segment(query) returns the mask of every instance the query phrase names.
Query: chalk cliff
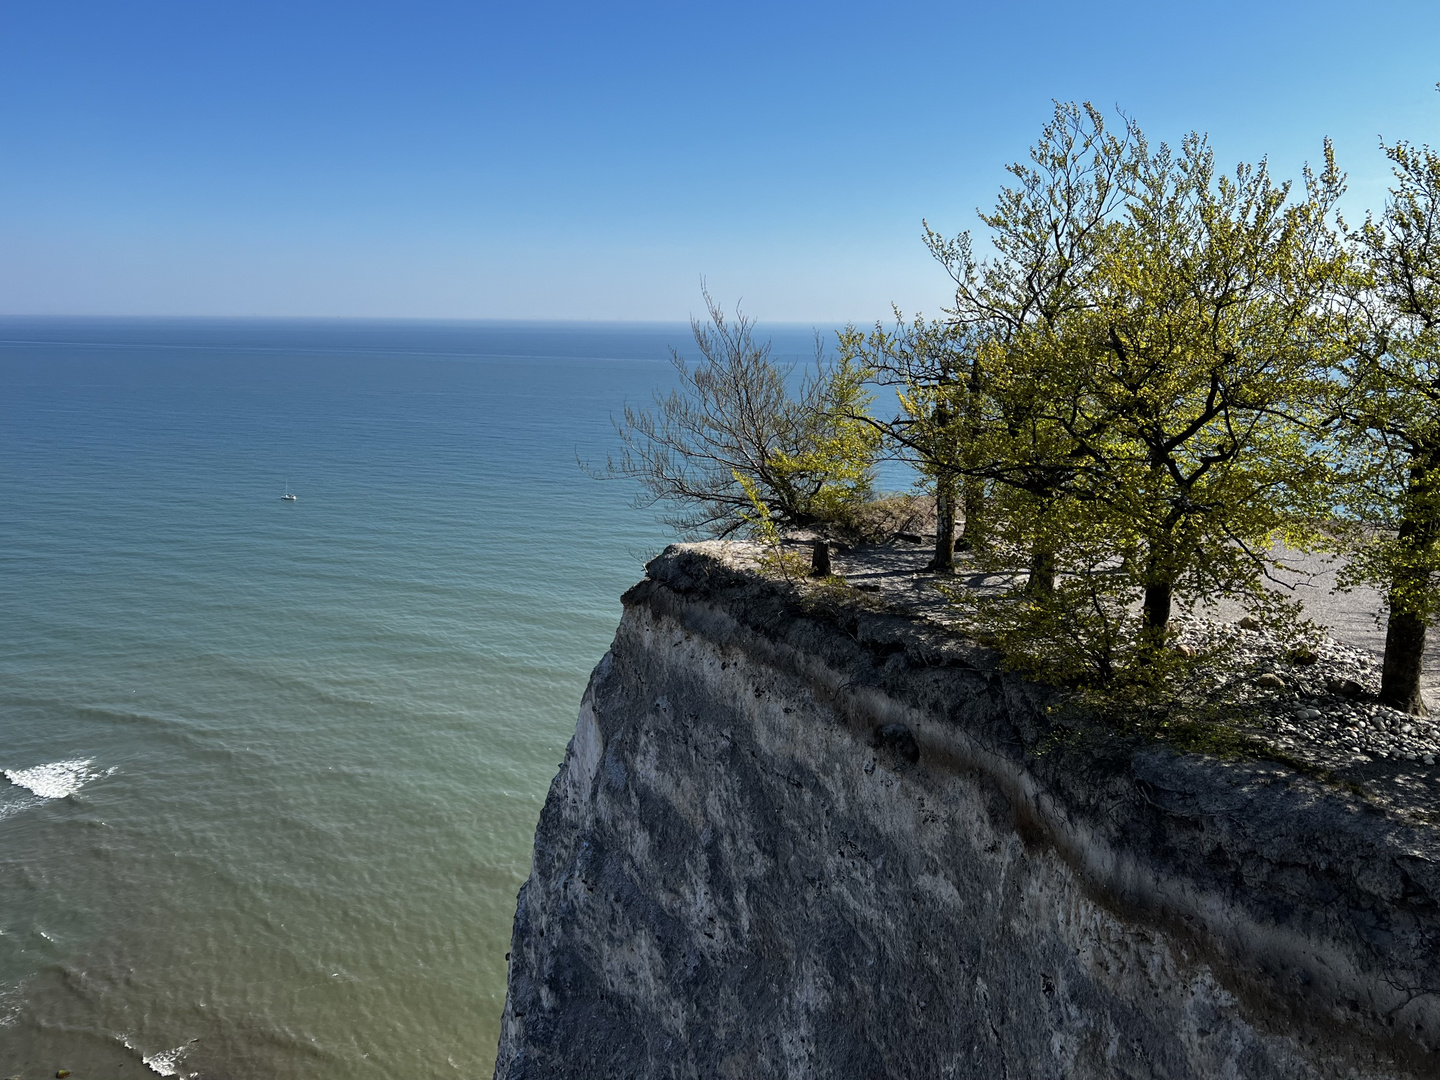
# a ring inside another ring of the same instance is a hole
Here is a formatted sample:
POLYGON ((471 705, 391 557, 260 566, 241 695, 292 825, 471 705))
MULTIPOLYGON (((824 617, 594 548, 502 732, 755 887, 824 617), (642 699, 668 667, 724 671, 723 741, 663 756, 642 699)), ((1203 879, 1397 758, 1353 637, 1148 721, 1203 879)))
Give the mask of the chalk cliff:
POLYGON ((518 900, 496 1077, 512 1080, 564 1077, 1066 1078, 1440 1077, 1440 837, 1435 829, 1271 763, 1224 761, 1105 736, 1055 739, 1040 690, 1001 671, 983 650, 924 622, 842 601, 810 603, 726 558, 719 544, 669 548, 630 592, 613 647, 596 669, 537 829, 532 872, 518 900))

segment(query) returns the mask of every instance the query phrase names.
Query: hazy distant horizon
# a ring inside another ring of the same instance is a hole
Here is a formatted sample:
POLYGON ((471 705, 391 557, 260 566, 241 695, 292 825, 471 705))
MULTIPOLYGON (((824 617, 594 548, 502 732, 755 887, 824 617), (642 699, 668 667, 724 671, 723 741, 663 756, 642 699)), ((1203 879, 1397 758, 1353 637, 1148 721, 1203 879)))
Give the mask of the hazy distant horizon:
MULTIPOLYGON (((572 327, 578 329, 605 328, 680 328, 689 333, 691 324, 688 317, 665 319, 537 318, 358 315, 173 314, 130 313, 120 314, 73 312, 41 313, 29 312, 0 312, 0 322, 46 321, 187 322, 234 322, 396 324, 414 324, 536 327, 541 326, 572 327)), ((757 329, 796 330, 814 327, 823 331, 839 329, 857 320, 814 322, 801 320, 769 320, 755 323, 757 329)))
MULTIPOLYGON (((654 361, 667 367, 672 351, 697 359, 697 351, 689 321, 624 321, 235 316, 0 315, 0 347, 76 346, 162 355, 178 351, 200 356, 226 355, 235 359, 278 352, 466 360, 533 360, 589 359, 654 361)), ((843 324, 769 323, 755 325, 756 340, 769 343, 774 357, 783 364, 803 364, 813 358, 817 333, 826 352, 833 355, 836 333, 843 324)), ((668 374, 655 377, 668 383, 668 374)))

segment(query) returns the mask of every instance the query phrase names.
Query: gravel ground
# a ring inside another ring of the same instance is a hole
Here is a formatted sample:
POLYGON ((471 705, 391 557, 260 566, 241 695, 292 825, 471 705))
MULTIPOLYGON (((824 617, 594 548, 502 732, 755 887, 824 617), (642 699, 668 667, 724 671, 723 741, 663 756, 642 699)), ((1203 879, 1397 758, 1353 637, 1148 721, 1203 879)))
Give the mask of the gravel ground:
POLYGON ((1266 633, 1243 629, 1238 623, 1198 622, 1196 634, 1216 634, 1229 642, 1238 661, 1249 669, 1245 694, 1259 709, 1260 717, 1251 733, 1293 758, 1357 786, 1371 803, 1408 817, 1418 816, 1432 822, 1440 821, 1440 728, 1428 718, 1418 718, 1381 705, 1377 699, 1380 677, 1380 657, 1374 651, 1341 641, 1332 631, 1309 645, 1315 660, 1306 665, 1292 662, 1293 643, 1277 641, 1266 633))
POLYGON ((1241 697, 1262 710, 1261 730, 1273 736, 1276 742, 1296 749, 1328 751, 1359 763, 1379 759, 1414 762, 1433 767, 1440 749, 1440 729, 1427 718, 1418 718, 1380 704, 1377 698, 1380 679, 1380 658, 1368 650, 1348 645, 1327 634, 1303 646, 1302 660, 1295 660, 1296 644, 1249 627, 1243 622, 1222 622, 1206 619, 1182 628, 1178 639, 1186 644, 1216 643, 1242 672, 1241 697))

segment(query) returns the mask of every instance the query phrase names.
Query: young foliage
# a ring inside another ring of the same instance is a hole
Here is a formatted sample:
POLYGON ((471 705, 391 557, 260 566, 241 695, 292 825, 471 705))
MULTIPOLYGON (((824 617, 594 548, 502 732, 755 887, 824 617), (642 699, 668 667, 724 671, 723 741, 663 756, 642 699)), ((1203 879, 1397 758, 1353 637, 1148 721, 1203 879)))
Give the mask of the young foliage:
POLYGON ((983 329, 979 468, 993 491, 985 569, 1028 567, 1027 587, 988 607, 991 631, 1011 653, 1062 682, 1149 684, 1174 660, 1166 646, 1173 609, 1217 596, 1231 596, 1278 619, 1281 602, 1263 587, 1277 542, 1301 543, 1332 503, 1330 463, 1316 450, 1320 400, 1334 360, 1335 314, 1327 302, 1345 264, 1330 222, 1342 186, 1327 144, 1325 170, 1306 174, 1301 198, 1271 179, 1263 163, 1220 176, 1203 137, 1153 149, 1132 123, 1123 139, 1107 137, 1093 112, 1061 107, 1028 165, 1011 169, 1023 182, 1002 192, 998 210, 987 217, 999 256, 983 265, 970 258, 968 236, 945 249, 957 284, 956 323, 983 329))
MULTIPOLYGON (((1073 467, 1074 439, 1051 422, 1047 408, 1066 376, 1056 364, 1056 337, 1068 318, 1091 302, 1085 285, 1100 253, 1107 225, 1124 195, 1121 180, 1135 129, 1127 122, 1119 136, 1108 131, 1102 114, 1090 105, 1059 104, 1027 161, 1008 167, 1014 183, 1002 188, 994 210, 980 218, 989 229, 994 256, 977 260, 969 233, 947 240, 926 226, 926 244, 955 284, 955 299, 943 323, 898 322, 894 333, 878 328, 866 341, 866 360, 884 379, 902 386, 904 413, 887 427, 887 435, 916 455, 932 475, 941 504, 959 479, 964 489, 966 537, 975 548, 985 494, 991 499, 986 528, 1007 528, 1020 507, 1043 518, 1059 510, 1073 467)), ((1055 553, 1045 545, 1049 522, 1037 520, 1027 558, 1032 592, 1053 588, 1055 553)), ((938 546, 934 566, 949 568, 949 551, 938 546)))
POLYGON ((763 572, 777 575, 789 580, 794 580, 804 575, 806 564, 802 557, 784 550, 782 535, 754 480, 737 471, 733 477, 750 502, 750 510, 740 512, 741 521, 749 529, 751 536, 761 547, 759 566, 763 572))
POLYGON ((1335 358, 1336 325, 1326 302, 1344 267, 1330 222, 1342 185, 1327 143, 1325 171, 1305 173, 1305 197, 1291 201, 1288 184, 1273 183, 1264 164, 1238 167, 1232 176, 1216 175, 1212 153, 1202 137, 1191 135, 1174 151, 1163 145, 1153 151, 1139 138, 1126 172, 1125 216, 1109 230, 1088 289, 1093 301, 1066 332, 1085 370, 1079 400, 1054 418, 1082 447, 1085 462, 1075 494, 1108 524, 1130 582, 1143 593, 1143 625, 1161 642, 1177 593, 1233 596, 1259 603, 1276 541, 1301 542, 1330 503, 1331 470, 1316 449, 1317 402, 1335 358))

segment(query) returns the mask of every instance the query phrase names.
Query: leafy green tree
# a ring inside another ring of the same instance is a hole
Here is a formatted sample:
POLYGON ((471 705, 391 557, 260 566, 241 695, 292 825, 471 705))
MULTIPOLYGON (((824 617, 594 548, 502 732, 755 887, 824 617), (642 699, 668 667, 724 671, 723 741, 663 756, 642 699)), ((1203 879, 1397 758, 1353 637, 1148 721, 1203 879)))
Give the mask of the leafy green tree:
POLYGON ((627 407, 616 423, 623 450, 607 461, 607 474, 637 479, 642 487, 637 506, 662 506, 662 520, 686 534, 728 535, 752 523, 757 498, 778 526, 808 526, 842 519, 871 493, 878 437, 873 427, 858 420, 871 402, 861 370, 847 359, 827 363, 817 339, 815 367, 796 381, 791 367, 774 361, 769 342, 756 342, 753 321, 738 313, 732 322, 705 291, 708 322, 691 321, 700 360, 694 364, 672 349, 679 388, 667 394, 656 393, 652 408, 627 407))
MULTIPOLYGON (((1053 553, 1048 549, 1049 523, 1038 520, 1058 507, 1068 466, 1053 442, 1060 433, 1037 406, 1052 391, 1057 372, 1049 367, 1039 383, 1030 377, 1036 350, 1045 348, 1064 318, 1089 300, 1083 286, 1107 224, 1123 194, 1119 181, 1133 133, 1128 121, 1119 135, 1108 132, 1103 115, 1092 106, 1059 103, 1028 160, 1008 167, 1014 182, 1002 188, 994 210, 980 215, 994 250, 988 259, 977 258, 969 232, 948 240, 926 226, 926 245, 955 283, 955 301, 942 321, 898 319, 894 332, 878 328, 862 342, 852 335, 849 344, 881 380, 900 386, 902 412, 883 426, 888 439, 914 458, 936 486, 938 514, 952 524, 956 487, 963 491, 966 546, 975 546, 982 516, 996 517, 1013 536, 1020 518, 1012 512, 1022 503, 1038 516, 1031 531, 1030 587, 1043 593, 1053 587, 1053 553), (1005 508, 1001 514, 984 515, 985 492, 995 492, 1005 508)), ((940 528, 932 568, 948 571, 952 565, 948 531, 940 528)))
POLYGON ((1332 471, 1316 447, 1319 401, 1335 356, 1336 318, 1329 299, 1345 263, 1330 221, 1343 186, 1327 143, 1325 170, 1307 173, 1298 199, 1261 164, 1217 176, 1212 151, 1200 136, 1153 148, 1132 123, 1121 137, 1107 137, 1093 111, 1061 106, 1028 165, 1011 169, 1023 182, 1003 192, 996 214, 987 215, 999 256, 981 265, 970 257, 968 236, 944 251, 957 284, 956 321, 984 330, 980 467, 996 494, 991 561, 1029 557, 1028 599, 1012 607, 1011 636, 1033 656, 1066 656, 1096 679, 1158 671, 1174 605, 1226 594, 1272 614, 1274 597, 1263 588, 1277 541, 1302 542, 1330 507, 1332 471))
POLYGON ((1349 446, 1363 455, 1355 512, 1374 532, 1351 556, 1343 584, 1372 583, 1385 591, 1389 606, 1381 691, 1384 703, 1421 715, 1425 710, 1420 691, 1427 626, 1440 608, 1440 156, 1429 148, 1400 142, 1384 148, 1393 165, 1395 182, 1381 216, 1371 217, 1353 235, 1356 269, 1353 286, 1351 354, 1345 365, 1346 386, 1337 411, 1350 437, 1349 446))
POLYGON ((1336 323, 1327 301, 1345 265, 1330 221, 1343 186, 1327 142, 1323 172, 1305 171, 1304 197, 1291 200, 1289 184, 1273 182, 1265 165, 1240 165, 1232 175, 1216 175, 1213 153, 1203 138, 1191 134, 1175 152, 1163 144, 1153 150, 1139 137, 1125 172, 1125 215, 1110 228, 1086 290, 1093 300, 1066 332, 1084 366, 1078 401, 1065 402, 1054 418, 1084 451, 1076 493, 1110 524, 1121 565, 1143 595, 1143 627, 1154 643, 1163 640, 1178 591, 1194 598, 1222 594, 1262 603, 1261 580, 1268 573, 1276 540, 1300 541, 1328 506, 1330 470, 1315 446, 1315 399, 1335 358, 1336 323))
POLYGON ((1003 530, 1014 542, 1028 543, 1028 592, 1043 594, 1053 590, 1056 562, 1052 539, 1075 463, 1074 436, 1051 421, 1056 394, 1072 401, 1076 394, 1064 392, 1076 373, 1064 370, 1057 337, 1071 317, 1093 303, 1088 287, 1111 220, 1124 197, 1123 175, 1136 131, 1127 119, 1118 133, 1108 130, 1103 114, 1089 104, 1058 103, 1027 160, 1008 166, 1013 182, 1002 187, 993 210, 981 215, 994 253, 987 259, 976 259, 968 232, 948 241, 927 228, 927 245, 955 284, 955 300, 946 315, 977 342, 968 398, 968 438, 975 444, 968 471, 983 478, 998 502, 991 514, 997 539, 1003 530))
POLYGON ((1042 324, 993 343, 983 364, 987 374, 986 422, 976 426, 980 439, 979 469, 990 483, 989 541, 980 561, 990 569, 1025 566, 1025 593, 1034 598, 1053 597, 1060 569, 1076 570, 1076 555, 1091 549, 1080 541, 1077 520, 1093 515, 1093 507, 1076 503, 1088 491, 1080 479, 1088 464, 1087 448, 1103 434, 1105 418, 1089 423, 1078 413, 1083 403, 1084 367, 1072 362, 1074 351, 1060 335, 1064 320, 1042 324))

